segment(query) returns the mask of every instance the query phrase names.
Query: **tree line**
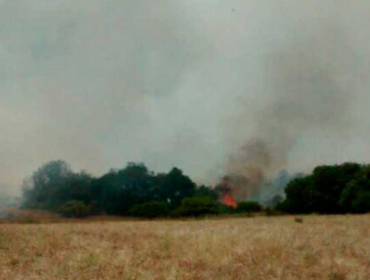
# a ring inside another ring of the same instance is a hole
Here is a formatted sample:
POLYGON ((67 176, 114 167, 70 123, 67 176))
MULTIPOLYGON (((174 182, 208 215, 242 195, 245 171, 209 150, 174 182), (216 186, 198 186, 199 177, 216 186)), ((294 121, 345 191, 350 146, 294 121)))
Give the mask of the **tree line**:
POLYGON ((43 165, 29 178, 25 180, 23 187, 23 207, 26 208, 56 211, 67 217, 81 217, 98 214, 132 216, 152 218, 159 217, 173 217, 194 216, 255 212, 266 210, 268 214, 277 211, 283 213, 318 213, 327 214, 360 213, 370 212, 370 166, 353 163, 316 167, 311 174, 296 177, 285 186, 285 194, 273 204, 269 203, 263 206, 257 202, 248 201, 239 203, 235 210, 220 203, 222 194, 222 188, 198 185, 180 169, 174 168, 167 173, 155 173, 151 171, 142 163, 128 163, 124 169, 113 169, 97 179, 86 172, 74 172, 66 161, 56 160, 43 165))
POLYGON ((197 186, 190 177, 184 174, 182 170, 174 167, 169 173, 152 173, 143 163, 128 163, 124 169, 113 169, 99 178, 95 178, 84 171, 77 173, 73 172, 68 163, 59 160, 49 162, 41 167, 29 178, 25 180, 23 188, 23 208, 57 211, 66 216, 83 216, 95 214, 153 217, 173 215, 174 216, 195 216, 219 213, 223 207, 218 202, 219 194, 216 190, 206 186, 197 186))
POLYGON ((292 213, 309 213, 332 214, 357 213, 365 213, 370 212, 370 165, 363 165, 356 163, 346 163, 338 165, 317 166, 311 174, 297 178, 289 183, 285 190, 285 200, 276 207, 281 211, 292 213))

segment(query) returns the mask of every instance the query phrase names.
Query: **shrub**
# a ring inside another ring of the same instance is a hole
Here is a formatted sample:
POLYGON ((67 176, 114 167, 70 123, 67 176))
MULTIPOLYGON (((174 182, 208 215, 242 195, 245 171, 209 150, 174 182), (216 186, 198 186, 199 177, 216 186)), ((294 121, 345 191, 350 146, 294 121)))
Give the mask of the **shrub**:
POLYGON ((84 202, 76 200, 72 200, 67 202, 60 207, 59 206, 59 211, 58 211, 62 216, 70 218, 83 218, 87 216, 91 213, 91 206, 86 205, 84 202))
POLYGON ((236 212, 236 208, 235 210, 234 208, 220 203, 219 205, 218 203, 218 214, 223 215, 234 214, 236 212))
POLYGON ((263 208, 258 202, 240 202, 237 206, 236 211, 240 213, 245 213, 260 212, 264 209, 263 208))
POLYGON ((169 206, 167 203, 163 203, 154 201, 150 202, 149 202, 133 206, 130 210, 129 213, 130 215, 135 217, 150 218, 164 217, 168 215, 169 211, 169 206))
POLYGON ((173 216, 192 217, 198 217, 207 215, 216 214, 218 213, 218 204, 213 199, 206 197, 194 197, 190 198, 187 198, 183 200, 181 206, 173 212, 173 216))

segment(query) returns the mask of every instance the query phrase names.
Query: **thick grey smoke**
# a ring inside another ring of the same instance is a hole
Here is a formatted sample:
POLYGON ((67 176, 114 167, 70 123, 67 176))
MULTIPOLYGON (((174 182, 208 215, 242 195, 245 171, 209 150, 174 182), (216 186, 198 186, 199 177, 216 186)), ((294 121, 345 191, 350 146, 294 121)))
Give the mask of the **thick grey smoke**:
POLYGON ((265 108, 255 117, 256 129, 246 140, 247 142, 230 157, 225 168, 231 181, 234 177, 234 193, 240 199, 258 195, 270 176, 287 167, 290 154, 299 142, 314 135, 320 139, 331 139, 337 143, 342 143, 345 150, 349 139, 355 136, 351 134, 352 128, 355 124, 353 118, 353 107, 354 99, 353 92, 357 92, 358 73, 357 69, 360 63, 356 54, 349 48, 347 43, 348 37, 345 31, 329 25, 323 25, 320 29, 305 37, 288 41, 284 48, 269 55, 264 62, 266 66, 264 92, 269 92, 270 96, 265 108), (349 74, 348 69, 353 69, 353 73, 349 74))
POLYGON ((370 155, 369 115, 367 108, 370 103, 368 78, 370 61, 370 43, 366 28, 370 22, 370 3, 359 0, 348 1, 244 0, 177 1, 115 0, 85 0, 81 1, 63 0, 0 0, 0 181, 4 192, 16 193, 23 179, 44 162, 54 159, 64 158, 76 169, 85 169, 98 176, 112 167, 121 167, 128 161, 142 161, 155 171, 166 171, 175 164, 200 182, 215 183, 223 174, 236 173, 251 181, 251 173, 264 180, 284 167, 294 171, 308 170, 317 164, 345 161, 369 161, 370 155), (255 159, 261 153, 262 159, 255 159))

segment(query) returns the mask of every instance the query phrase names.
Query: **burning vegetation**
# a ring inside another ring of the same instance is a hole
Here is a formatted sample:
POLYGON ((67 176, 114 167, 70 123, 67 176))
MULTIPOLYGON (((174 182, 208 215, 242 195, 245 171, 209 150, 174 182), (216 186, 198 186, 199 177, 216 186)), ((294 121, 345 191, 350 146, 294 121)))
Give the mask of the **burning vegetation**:
POLYGON ((220 201, 226 206, 231 207, 235 209, 237 207, 237 203, 234 197, 234 190, 232 184, 232 182, 228 176, 225 176, 222 181, 220 185, 218 186, 218 190, 220 194, 220 201))
POLYGON ((236 155, 230 157, 226 165, 227 174, 222 178, 217 190, 221 193, 221 201, 226 205, 235 208, 238 202, 254 199, 260 194, 262 189, 266 182, 270 168, 273 162, 271 156, 271 154, 266 143, 260 140, 252 140, 241 148, 236 155))

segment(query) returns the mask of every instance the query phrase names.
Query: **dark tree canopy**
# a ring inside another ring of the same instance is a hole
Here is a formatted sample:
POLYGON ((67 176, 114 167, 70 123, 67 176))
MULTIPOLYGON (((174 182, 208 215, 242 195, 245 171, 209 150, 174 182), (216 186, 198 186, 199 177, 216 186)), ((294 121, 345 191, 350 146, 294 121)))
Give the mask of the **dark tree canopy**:
POLYGON ((236 211, 240 213, 246 213, 261 212, 263 209, 262 205, 257 202, 250 201, 252 202, 242 202, 237 205, 236 211))
POLYGON ((369 166, 365 166, 355 163, 345 163, 340 165, 326 166, 320 166, 314 169, 313 174, 295 179, 289 183, 285 191, 286 195, 285 201, 280 204, 278 209, 294 213, 320 213, 331 214, 340 213, 363 212, 370 211, 370 205, 369 201, 370 195, 370 185, 369 166))
POLYGON ((185 198, 182 202, 180 207, 176 210, 175 215, 180 217, 183 216, 187 216, 196 217, 208 215, 217 214, 218 210, 218 206, 216 202, 210 198, 202 197, 193 197, 191 198, 185 198))
POLYGON ((169 173, 164 176, 162 176, 160 181, 157 187, 157 190, 160 195, 160 201, 166 201, 172 206, 170 207, 175 207, 179 206, 184 198, 193 196, 195 192, 196 188, 196 184, 178 168, 173 168, 169 173))
POLYGON ((142 163, 128 163, 126 167, 122 169, 113 169, 99 178, 94 178, 85 172, 74 173, 66 162, 60 160, 50 162, 44 165, 33 174, 30 179, 26 180, 23 191, 24 197, 24 207, 41 209, 54 210, 63 205, 68 205, 64 208, 70 209, 70 205, 75 205, 77 201, 89 205, 91 210, 97 213, 104 213, 114 215, 126 215, 135 206, 155 201, 159 203, 166 203, 168 207, 175 208, 179 206, 184 198, 193 196, 197 188, 196 184, 178 168, 174 168, 167 174, 157 174, 150 172, 146 166, 142 163))
MULTIPOLYGON (((23 194, 23 207, 58 211, 66 216, 85 216, 89 214, 130 215, 142 217, 157 217, 165 215, 184 216, 199 216, 211 214, 226 214, 262 210, 261 205, 251 202, 241 202, 236 210, 228 208, 220 203, 220 195, 225 193, 224 185, 213 188, 202 185, 198 186, 178 168, 174 168, 167 173, 153 173, 142 163, 129 163, 123 169, 113 169, 99 178, 95 178, 86 172, 74 172, 66 161, 57 160, 45 164, 24 181, 23 194)), ((316 167, 311 174, 305 176, 301 175, 290 181, 284 172, 279 178, 279 189, 283 185, 282 181, 289 182, 285 189, 285 198, 275 194, 266 206, 290 213, 323 213, 327 214, 344 213, 363 213, 370 212, 370 165, 362 165, 355 163, 347 163, 339 165, 328 165, 316 167)))
POLYGON ((341 207, 349 212, 356 213, 365 213, 370 211, 370 166, 365 166, 361 171, 357 173, 355 177, 348 183, 343 191, 339 202, 341 207))
POLYGON ((66 162, 59 160, 55 161, 52 161, 44 165, 35 172, 30 178, 25 180, 23 189, 25 201, 27 206, 33 208, 40 208, 51 209, 55 207, 60 204, 61 196, 63 189, 68 187, 69 180, 72 178, 73 173, 70 167, 66 162))

